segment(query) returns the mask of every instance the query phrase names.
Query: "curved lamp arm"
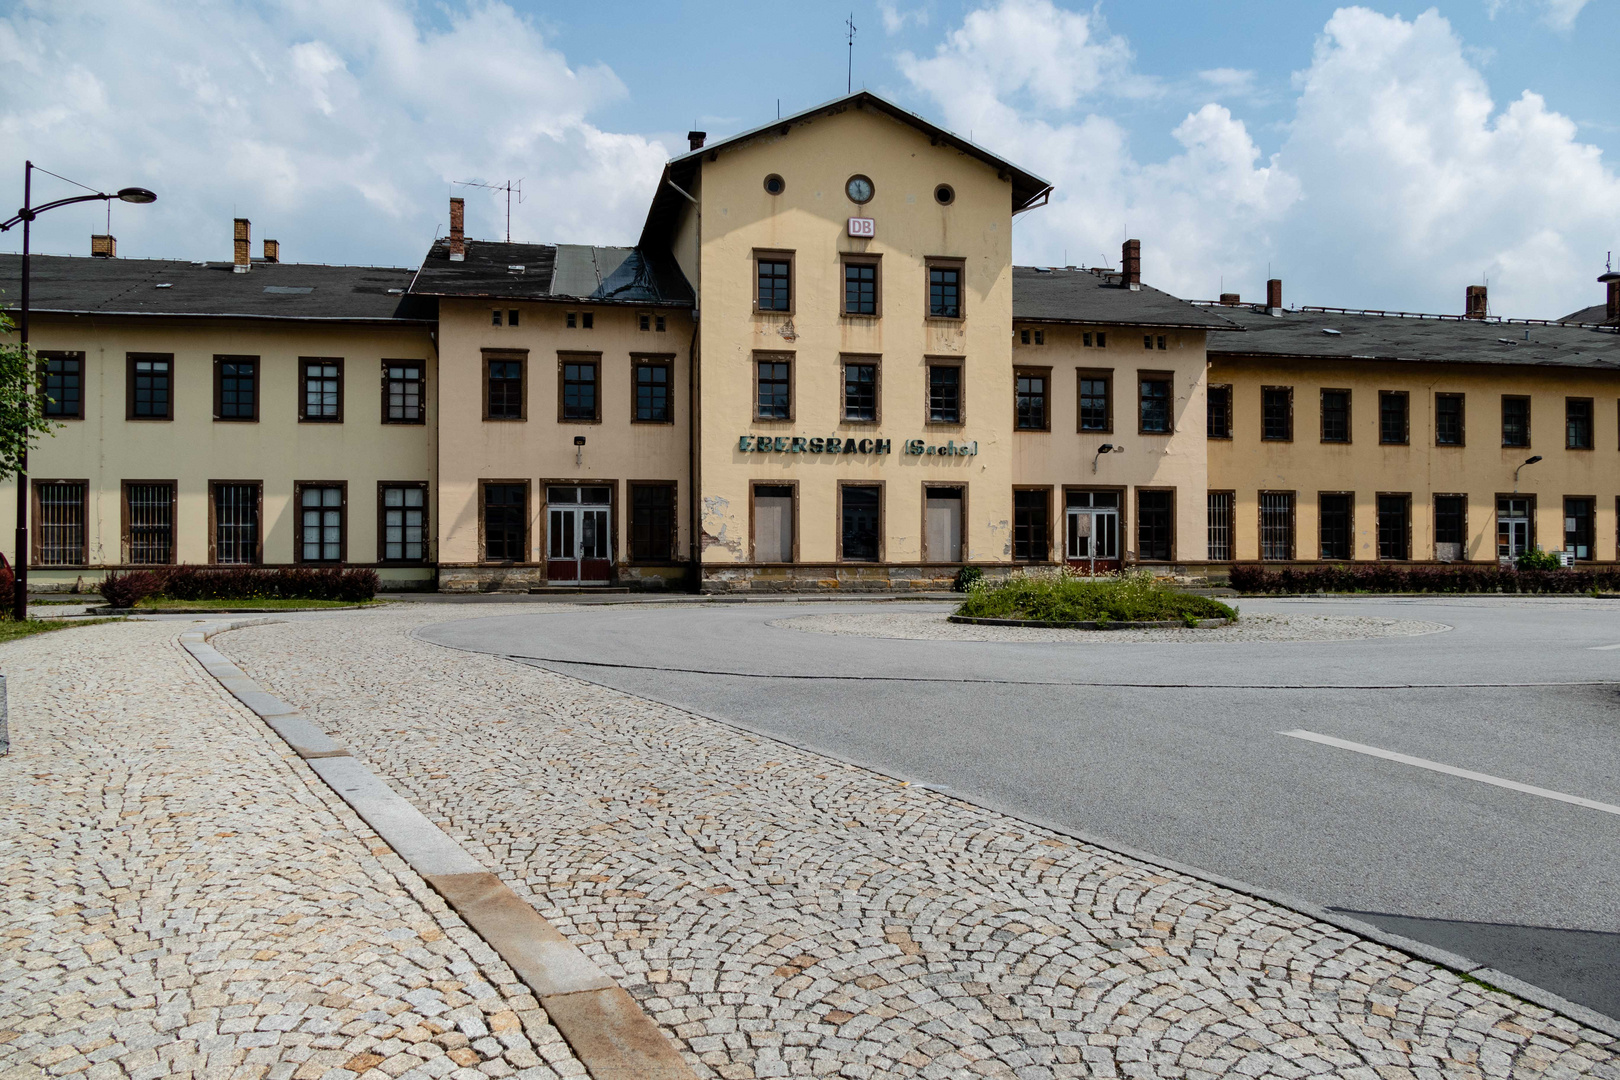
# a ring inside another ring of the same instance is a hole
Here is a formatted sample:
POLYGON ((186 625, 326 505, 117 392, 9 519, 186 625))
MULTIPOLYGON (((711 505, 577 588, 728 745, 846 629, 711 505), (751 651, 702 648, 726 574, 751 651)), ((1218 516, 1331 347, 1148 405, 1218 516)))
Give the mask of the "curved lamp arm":
POLYGON ((133 187, 121 189, 115 194, 101 193, 63 198, 39 206, 20 209, 16 215, 0 224, 0 232, 6 231, 24 221, 32 221, 41 213, 61 206, 90 201, 109 201, 114 199, 134 203, 150 203, 156 200, 156 195, 147 189, 133 187))

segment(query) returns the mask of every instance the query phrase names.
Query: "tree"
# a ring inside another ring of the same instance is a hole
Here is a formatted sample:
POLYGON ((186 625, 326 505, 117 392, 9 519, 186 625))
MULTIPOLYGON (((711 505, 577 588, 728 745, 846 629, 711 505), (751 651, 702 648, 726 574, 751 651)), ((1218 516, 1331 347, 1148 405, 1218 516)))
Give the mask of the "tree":
MULTIPOLYGON (((42 391, 42 373, 32 350, 13 342, 0 344, 0 480, 10 479, 19 473, 24 453, 34 445, 41 434, 52 434, 60 424, 48 418, 44 411, 46 399, 42 391)), ((15 329, 15 325, 4 311, 0 311, 0 338, 10 337, 15 329)))

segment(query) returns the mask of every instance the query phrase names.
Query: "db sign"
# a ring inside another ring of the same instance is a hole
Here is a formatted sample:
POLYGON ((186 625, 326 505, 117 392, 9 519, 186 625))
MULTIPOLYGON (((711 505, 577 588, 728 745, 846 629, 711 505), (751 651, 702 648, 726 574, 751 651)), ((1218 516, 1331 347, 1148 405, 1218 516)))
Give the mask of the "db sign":
POLYGON ((875 219, 853 217, 848 220, 848 236, 858 238, 870 238, 875 237, 875 219))

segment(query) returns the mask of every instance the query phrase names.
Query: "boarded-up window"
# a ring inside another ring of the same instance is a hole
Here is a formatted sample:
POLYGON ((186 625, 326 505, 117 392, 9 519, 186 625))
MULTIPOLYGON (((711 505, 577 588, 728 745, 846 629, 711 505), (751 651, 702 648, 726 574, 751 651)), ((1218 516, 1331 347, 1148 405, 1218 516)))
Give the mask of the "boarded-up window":
POLYGON ((756 562, 793 562, 793 491, 792 487, 759 485, 754 488, 754 557, 756 562))

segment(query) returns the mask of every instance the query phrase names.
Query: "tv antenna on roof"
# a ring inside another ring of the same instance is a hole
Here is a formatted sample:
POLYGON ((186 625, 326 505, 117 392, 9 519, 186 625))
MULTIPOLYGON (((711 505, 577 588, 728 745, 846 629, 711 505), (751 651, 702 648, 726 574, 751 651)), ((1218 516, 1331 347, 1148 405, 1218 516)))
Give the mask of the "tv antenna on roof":
POLYGON ((510 223, 513 192, 516 192, 519 205, 523 202, 523 195, 521 189, 522 177, 515 181, 509 180, 502 184, 496 184, 479 181, 456 181, 451 183, 456 185, 477 187, 488 190, 497 191, 504 191, 506 195, 506 242, 511 243, 510 223))
POLYGON ((846 79, 846 93, 852 92, 852 66, 853 44, 856 34, 857 28, 853 22, 853 14, 852 11, 846 21, 848 48, 848 57, 846 79))

